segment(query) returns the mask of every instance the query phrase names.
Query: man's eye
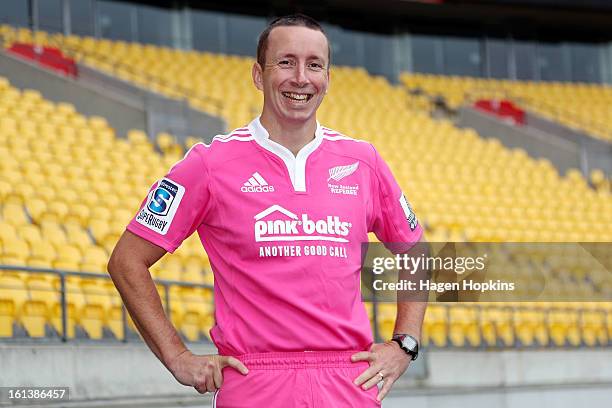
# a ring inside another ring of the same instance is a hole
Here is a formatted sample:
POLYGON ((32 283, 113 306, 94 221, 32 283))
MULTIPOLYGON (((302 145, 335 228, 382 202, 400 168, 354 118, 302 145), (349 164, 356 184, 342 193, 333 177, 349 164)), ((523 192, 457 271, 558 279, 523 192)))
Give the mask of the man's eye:
POLYGON ((291 62, 292 61, 286 60, 282 60, 278 62, 279 65, 284 66, 288 66, 292 65, 291 62))
POLYGON ((321 70, 323 69, 323 65, 319 63, 310 63, 309 66, 312 69, 317 70, 321 70))

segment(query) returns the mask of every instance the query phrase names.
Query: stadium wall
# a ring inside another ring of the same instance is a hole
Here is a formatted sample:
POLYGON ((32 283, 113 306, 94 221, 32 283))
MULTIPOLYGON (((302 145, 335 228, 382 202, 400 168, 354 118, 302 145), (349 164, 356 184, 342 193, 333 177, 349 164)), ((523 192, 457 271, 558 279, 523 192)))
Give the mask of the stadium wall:
MULTIPOLYGON (((406 402, 415 402, 419 406, 429 406, 437 401, 436 406, 460 406, 465 402, 474 407, 509 406, 542 408, 548 406, 563 407, 588 393, 590 402, 612 398, 612 366, 607 362, 612 361, 612 349, 533 350, 488 351, 448 350, 427 350, 419 361, 425 362, 425 377, 415 376, 413 371, 420 371, 415 367, 410 369, 411 375, 396 384, 394 392, 385 407, 404 407, 406 402)), ((161 398, 194 396, 201 398, 193 389, 179 385, 175 380, 142 343, 105 345, 86 343, 33 345, 0 343, 0 359, 3 371, 12 373, 11 377, 0 376, 0 386, 67 386, 71 388, 71 400, 107 399, 112 400, 157 397, 161 398)), ((215 353, 215 349, 205 345, 191 345, 192 352, 203 354, 215 353)))

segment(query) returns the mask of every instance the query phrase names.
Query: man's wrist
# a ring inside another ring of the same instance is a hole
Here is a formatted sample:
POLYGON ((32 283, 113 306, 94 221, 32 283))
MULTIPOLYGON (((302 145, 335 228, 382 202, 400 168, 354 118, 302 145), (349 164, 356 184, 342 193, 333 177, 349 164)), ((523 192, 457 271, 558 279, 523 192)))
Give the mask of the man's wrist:
POLYGON ((408 334, 402 333, 395 333, 391 340, 397 344, 399 348, 409 356, 410 356, 411 360, 416 360, 418 356, 419 352, 419 342, 417 338, 408 334))
POLYGON ((166 359, 165 358, 164 364, 170 372, 174 372, 176 368, 176 363, 180 357, 186 353, 190 352, 191 351, 187 348, 173 354, 173 356, 166 359))

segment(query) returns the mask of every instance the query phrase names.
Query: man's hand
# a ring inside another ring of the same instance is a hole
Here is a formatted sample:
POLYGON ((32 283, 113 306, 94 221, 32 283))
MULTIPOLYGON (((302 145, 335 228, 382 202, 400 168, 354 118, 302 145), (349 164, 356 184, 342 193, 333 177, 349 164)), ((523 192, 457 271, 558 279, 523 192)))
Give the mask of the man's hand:
POLYGON ((378 401, 382 401, 388 393, 394 383, 406 370, 411 362, 411 358, 406 352, 401 349, 397 343, 393 341, 383 343, 379 343, 372 345, 369 352, 365 351, 354 354, 352 357, 352 362, 363 361, 368 361, 371 366, 353 381, 357 386, 361 386, 365 390, 369 389, 377 384, 383 379, 384 383, 377 397, 378 401))
POLYGON ((222 369, 227 366, 232 367, 244 375, 248 375, 248 370, 244 364, 237 359, 231 356, 209 355, 195 355, 188 350, 186 350, 171 361, 168 367, 175 378, 181 384, 194 387, 200 393, 213 392, 220 388, 223 382, 222 369))

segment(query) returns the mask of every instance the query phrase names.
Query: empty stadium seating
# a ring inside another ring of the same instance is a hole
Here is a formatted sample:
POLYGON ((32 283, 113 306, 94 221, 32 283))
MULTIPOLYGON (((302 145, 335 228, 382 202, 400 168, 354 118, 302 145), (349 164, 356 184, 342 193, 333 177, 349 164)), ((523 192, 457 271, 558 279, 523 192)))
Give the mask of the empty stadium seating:
MULTIPOLYGON (((371 140, 390 165, 426 230, 429 241, 536 242, 612 242, 612 199, 608 188, 593 189, 577 170, 561 176, 547 160, 533 160, 521 149, 509 150, 495 140, 483 140, 471 129, 458 129, 450 121, 431 119, 428 99, 394 86, 360 68, 333 67, 330 91, 318 114, 321 123, 357 138, 371 140)), ((103 257, 108 255, 150 184, 184 152, 170 134, 159 134, 153 143, 139 130, 120 140, 102 118, 80 116, 71 105, 47 102, 35 91, 20 92, 0 80, 0 153, 7 159, 1 163, 4 179, 0 180, 2 259, 5 264, 60 267, 77 271, 103 272, 103 257), (27 181, 18 187, 9 181, 16 179, 27 181)), ((221 113, 232 127, 242 126, 260 111, 261 96, 250 83, 251 58, 173 50, 159 47, 72 36, 36 34, 3 26, 0 31, 15 41, 33 41, 60 46, 77 60, 134 83, 174 97, 186 97, 195 108, 221 113)), ((479 347, 607 345, 612 335, 610 304, 597 302, 593 305, 553 303, 481 303, 453 305, 432 304, 426 314, 423 338, 426 345, 441 347, 479 347)), ((112 288, 105 286, 110 303, 81 285, 71 286, 69 336, 73 337, 78 326, 91 338, 102 338, 105 328, 119 338, 123 337, 119 304, 112 288)), ((167 255, 150 270, 155 278, 198 283, 213 283, 209 264, 196 237, 189 238, 172 256, 167 255)), ((208 292, 172 289, 171 315, 174 322, 189 340, 203 339, 213 321, 208 292)), ((12 332, 11 322, 17 322, 40 334, 41 320, 35 307, 28 309, 29 316, 23 321, 25 298, 18 295, 0 298, 0 334, 12 332)), ((407 86, 417 85, 430 94, 442 93, 453 107, 465 101, 465 93, 480 86, 474 82, 436 82, 434 88, 426 79, 403 78, 407 86)), ((600 288, 593 269, 571 264, 571 258, 566 260, 577 280, 586 284, 587 294, 600 288)), ((395 305, 379 305, 380 332, 387 338, 393 329, 395 305)), ((604 174, 595 174, 590 178, 594 185, 610 185, 604 174)), ((59 331, 57 305, 51 313, 52 327, 59 331)), ((588 94, 607 101, 607 90, 595 90, 588 94)), ((525 95, 540 95, 544 90, 527 86, 525 95)), ((516 91, 502 87, 503 92, 516 91)))
MULTIPOLYGON (((102 117, 87 118, 77 113, 74 106, 64 103, 52 104, 34 90, 20 91, 10 85, 6 79, 0 77, 0 151, 6 158, 1 165, 0 228, 1 264, 55 269, 104 275, 109 254, 126 225, 137 209, 151 184, 179 158, 175 144, 162 159, 142 132, 132 131, 127 140, 116 139, 114 132, 102 117)), ((63 334, 59 276, 0 271, 0 337, 9 337, 23 333, 32 338, 63 334)), ((115 289, 103 280, 68 276, 66 280, 67 322, 67 338, 81 337, 95 339, 113 336, 123 339, 121 304, 115 289)), ((171 258, 175 266, 173 281, 212 282, 211 278, 204 278, 202 271, 209 272, 205 255, 198 247, 200 241, 194 236, 171 258)), ((190 333, 196 328, 203 339, 207 335, 206 324, 210 325, 210 307, 203 303, 189 309, 190 333)), ((177 307, 182 305, 178 298, 177 307)))
POLYGON ((573 83, 545 82, 533 82, 444 76, 436 75, 403 73, 401 78, 406 87, 410 89, 419 89, 432 96, 443 96, 450 107, 456 109, 463 104, 470 103, 482 98, 491 99, 511 99, 526 109, 536 112, 562 124, 585 132, 595 137, 612 142, 612 88, 608 85, 573 83))

